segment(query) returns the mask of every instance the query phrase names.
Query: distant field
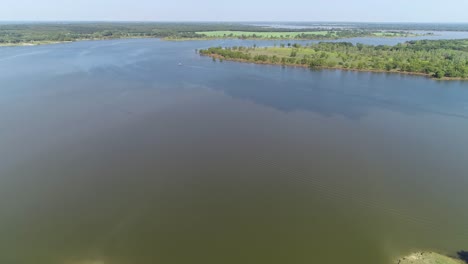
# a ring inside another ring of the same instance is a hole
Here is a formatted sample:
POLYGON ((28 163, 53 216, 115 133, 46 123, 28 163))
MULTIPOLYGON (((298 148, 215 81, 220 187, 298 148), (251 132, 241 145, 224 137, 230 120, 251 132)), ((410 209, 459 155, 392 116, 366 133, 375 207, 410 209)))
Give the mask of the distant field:
POLYGON ((383 32, 373 32, 372 35, 379 37, 395 37, 404 36, 409 35, 407 36, 412 36, 417 35, 407 32, 387 32, 381 31, 383 32))
MULTIPOLYGON (((275 55, 279 57, 290 57, 291 51, 291 49, 278 47, 270 47, 266 48, 258 48, 249 50, 249 53, 253 56, 260 55, 264 55, 271 56, 275 55)), ((296 57, 301 58, 307 55, 311 55, 317 53, 312 49, 306 48, 303 48, 299 49, 294 49, 297 53, 296 57)))
MULTIPOLYGON (((253 56, 258 56, 263 55, 271 57, 276 56, 280 58, 289 58, 291 54, 291 49, 278 47, 270 47, 266 49, 264 48, 259 48, 248 51, 253 56)), ((318 53, 314 49, 306 48, 301 48, 299 49, 294 49, 297 58, 303 58, 308 56, 312 56, 318 53)), ((335 65, 342 61, 336 52, 327 52, 327 61, 332 61, 335 65)))
POLYGON ((203 31, 201 32, 195 32, 198 34, 202 34, 208 37, 241 37, 243 36, 248 38, 252 37, 263 38, 294 38, 298 37, 303 34, 308 35, 326 36, 327 35, 336 36, 336 32, 326 31, 314 31, 292 32, 265 32, 243 31, 203 31))

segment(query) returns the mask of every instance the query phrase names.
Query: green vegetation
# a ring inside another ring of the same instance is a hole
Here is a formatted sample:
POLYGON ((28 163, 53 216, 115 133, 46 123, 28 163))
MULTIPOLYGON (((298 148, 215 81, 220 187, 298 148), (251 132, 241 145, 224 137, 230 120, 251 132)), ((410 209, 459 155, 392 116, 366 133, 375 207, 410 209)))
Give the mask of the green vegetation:
POLYGON ((40 44, 84 40, 114 39, 127 38, 163 38, 171 36, 176 36, 182 38, 197 37, 195 32, 202 28, 212 30, 220 29, 230 27, 229 25, 213 24, 156 23, 48 23, 46 24, 41 23, 37 24, 8 24, 0 25, 0 45, 11 45, 40 44))
POLYGON ((270 40, 279 39, 316 39, 320 40, 325 39, 333 39, 359 37, 403 37, 416 36, 413 34, 402 31, 376 31, 354 30, 318 30, 314 31, 286 31, 270 32, 248 31, 209 31, 195 32, 199 35, 208 38, 229 38, 252 39, 272 39, 270 40))
POLYGON ((460 264, 465 263, 460 260, 455 259, 435 253, 431 252, 417 252, 419 253, 414 253, 398 260, 394 263, 403 264, 460 264))
POLYGON ((204 50, 199 50, 200 54, 222 59, 258 63, 309 67, 315 69, 325 68, 383 72, 392 72, 424 75, 439 79, 468 79, 468 40, 423 40, 419 41, 411 41, 393 46, 375 46, 359 44, 355 45, 346 42, 334 43, 323 42, 306 46, 295 44, 282 45, 278 47, 257 48, 253 47, 214 47, 204 50))
POLYGON ((312 31, 308 31, 293 29, 286 29, 247 25, 236 23, 28 23, 26 24, 0 24, 0 46, 11 45, 32 45, 85 40, 117 39, 126 38, 163 38, 169 40, 206 39, 221 38, 260 39, 332 39, 371 36, 387 37, 404 36, 409 36, 412 34, 402 31, 389 31, 350 29, 332 29, 328 30, 316 29, 312 31))

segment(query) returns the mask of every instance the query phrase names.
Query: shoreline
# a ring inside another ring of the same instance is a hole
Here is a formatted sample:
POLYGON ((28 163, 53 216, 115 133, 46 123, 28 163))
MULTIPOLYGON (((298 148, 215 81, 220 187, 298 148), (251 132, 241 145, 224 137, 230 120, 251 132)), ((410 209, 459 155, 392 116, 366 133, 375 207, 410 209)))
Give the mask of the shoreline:
POLYGON ((68 43, 74 42, 76 41, 64 41, 62 42, 59 41, 55 42, 31 42, 13 43, 7 43, 9 44, 2 43, 0 44, 0 48, 3 47, 26 47, 37 46, 48 45, 52 45, 68 43))
POLYGON ((462 259, 453 257, 429 251, 418 251, 420 252, 415 252, 409 255, 405 256, 399 258, 394 261, 395 264, 461 264, 466 263, 462 259))
POLYGON ((374 35, 356 36, 345 37, 313 38, 279 38, 257 37, 247 37, 243 38, 239 37, 211 37, 189 38, 173 38, 169 37, 161 38, 162 40, 171 41, 192 41, 223 40, 247 40, 270 41, 317 41, 338 40, 343 39, 343 40, 355 38, 375 38, 382 39, 403 38, 420 37, 429 36, 433 35, 417 34, 412 35, 402 36, 378 36, 374 35))
MULTIPOLYGON (((416 72, 394 71, 379 70, 371 69, 361 69, 337 67, 331 67, 321 66, 316 68, 316 70, 335 70, 346 71, 359 72, 378 73, 399 74, 404 75, 421 76, 426 77, 435 81, 468 81, 468 78, 450 77, 436 78, 429 74, 416 72)), ((221 59, 227 61, 243 63, 247 63, 261 65, 267 65, 287 67, 294 67, 307 68, 311 69, 309 65, 300 64, 278 63, 267 62, 257 61, 251 61, 243 59, 226 58, 220 55, 214 54, 200 54, 200 56, 204 56, 209 57, 220 60, 221 59)))
MULTIPOLYGON (((198 41, 221 40, 247 40, 270 41, 321 41, 338 40, 343 39, 343 40, 355 38, 357 37, 349 37, 311 38, 269 38, 255 37, 257 38, 249 37, 244 38, 236 37, 204 37, 196 38, 162 37, 149 37, 139 36, 137 37, 130 37, 108 38, 83 39, 79 39, 63 41, 36 41, 30 42, 8 43, 0 43, 0 47, 22 47, 35 46, 50 45, 70 43, 85 41, 117 40, 130 39, 159 39, 165 41, 172 41, 176 42, 183 41, 198 41)), ((362 38, 375 38, 382 39, 403 38, 407 38, 423 36, 428 36, 426 35, 422 35, 414 34, 416 35, 402 36, 375 36, 371 35, 365 36, 359 36, 362 38)))
POLYGON ((85 39, 80 39, 65 41, 45 41, 31 42, 11 43, 5 44, 7 43, 0 43, 0 48, 5 47, 26 47, 39 46, 48 45, 65 44, 78 42, 87 41, 99 41, 114 40, 118 40, 139 39, 159 39, 163 40, 163 38, 155 37, 124 37, 122 38, 107 38, 85 39))

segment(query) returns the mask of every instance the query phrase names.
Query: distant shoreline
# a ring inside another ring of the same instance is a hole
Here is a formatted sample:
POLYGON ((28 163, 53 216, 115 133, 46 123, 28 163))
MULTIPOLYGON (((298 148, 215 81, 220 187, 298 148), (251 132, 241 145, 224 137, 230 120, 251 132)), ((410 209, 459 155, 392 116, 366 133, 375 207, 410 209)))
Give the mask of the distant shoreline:
POLYGON ((12 43, 7 43, 9 44, 2 43, 0 44, 0 48, 3 47, 24 47, 35 46, 48 45, 61 44, 66 43, 70 43, 74 41, 67 41, 59 42, 53 41, 55 42, 30 42, 12 43))
MULTIPOLYGON (((311 38, 258 38, 248 37, 244 38, 232 37, 202 37, 200 38, 162 38, 162 40, 169 41, 196 41, 219 40, 247 40, 270 41, 317 41, 338 40, 342 39, 344 40, 353 38, 357 37, 345 37, 339 38, 335 37, 331 38, 323 38, 319 39, 319 38, 315 39, 311 38)), ((400 36, 363 36, 360 38, 369 38, 386 39, 397 38, 400 36)), ((422 36, 424 35, 413 35, 409 36, 405 36, 408 38, 413 37, 422 36)), ((401 37, 404 38, 406 37, 401 37)))
POLYGON ((96 41, 117 40, 138 39, 161 39, 162 41, 162 38, 156 37, 125 37, 121 38, 106 38, 84 39, 80 39, 64 41, 45 41, 31 42, 9 43, 0 43, 0 48, 3 47, 24 47, 35 46, 50 45, 63 44, 79 42, 86 41, 96 41))
POLYGON ((299 28, 293 28, 285 24, 281 27, 264 25, 254 25, 247 22, 232 22, 228 23, 220 22, 127 22, 98 21, 82 23, 78 22, 26 22, 22 23, 8 22, 0 23, 0 46, 32 46, 65 43, 86 40, 99 40, 145 38, 155 38, 170 41, 186 41, 224 39, 270 40, 283 41, 306 40, 316 41, 345 39, 362 37, 381 38, 406 38, 433 35, 440 31, 468 32, 468 26, 434 24, 430 27, 426 25, 416 25, 404 23, 399 25, 391 25, 375 23, 346 23, 346 27, 342 27, 341 22, 327 22, 325 28, 315 23, 313 27, 299 28))
MULTIPOLYGON (((165 37, 164 40, 171 41, 185 41, 208 40, 241 40, 278 41, 317 41, 332 40, 347 39, 360 37, 363 38, 380 38, 385 39, 390 38, 406 38, 424 36, 433 36, 434 34, 426 33, 428 34, 420 34, 408 32, 395 32, 394 35, 386 34, 383 32, 368 32, 367 34, 344 36, 332 36, 316 34, 317 35, 312 34, 306 37, 301 37, 300 32, 234 32, 237 34, 227 34, 221 35, 221 33, 210 34, 200 37, 183 37, 173 36, 165 37), (288 34, 288 37, 282 37, 277 35, 280 34, 288 34), (245 33, 245 35, 240 35, 241 33, 245 33)), ((197 33, 202 34, 202 31, 197 33)), ((206 34, 211 32, 204 32, 206 34)))
MULTIPOLYGON (((309 37, 304 38, 298 37, 259 37, 245 36, 247 37, 235 36, 228 36, 224 37, 220 36, 210 37, 212 36, 194 37, 186 37, 170 36, 166 37, 136 36, 109 38, 87 38, 70 40, 60 41, 32 41, 12 43, 13 42, 6 42, 0 43, 0 47, 21 47, 34 46, 49 45, 69 43, 84 41, 118 40, 129 39, 157 39, 167 41, 172 41, 176 42, 181 41, 197 41, 220 40, 247 40, 270 41, 318 41, 335 40, 355 38, 357 36, 341 37, 326 37, 317 35, 317 38, 309 37)), ((430 35, 420 34, 397 35, 393 36, 387 35, 374 35, 370 34, 361 36, 359 37, 366 38, 388 39, 397 38, 406 38, 422 36, 428 36, 430 35)))

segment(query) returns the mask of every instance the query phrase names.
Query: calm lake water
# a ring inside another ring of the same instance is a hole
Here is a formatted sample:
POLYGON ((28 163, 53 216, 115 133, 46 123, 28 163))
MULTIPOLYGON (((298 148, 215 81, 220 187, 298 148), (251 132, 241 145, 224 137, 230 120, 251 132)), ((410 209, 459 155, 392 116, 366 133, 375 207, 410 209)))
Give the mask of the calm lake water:
MULTIPOLYGON (((304 69, 213 61, 195 54, 195 49, 218 45, 252 44, 248 41, 169 42, 147 39, 86 42, 49 46, 0 48, 0 262, 7 264, 71 264, 286 263, 389 264, 396 257, 414 250, 432 250, 449 254, 468 249, 468 82, 441 82, 414 76, 336 71, 312 71, 304 69)), ((271 41, 256 44, 271 45, 271 41)))

